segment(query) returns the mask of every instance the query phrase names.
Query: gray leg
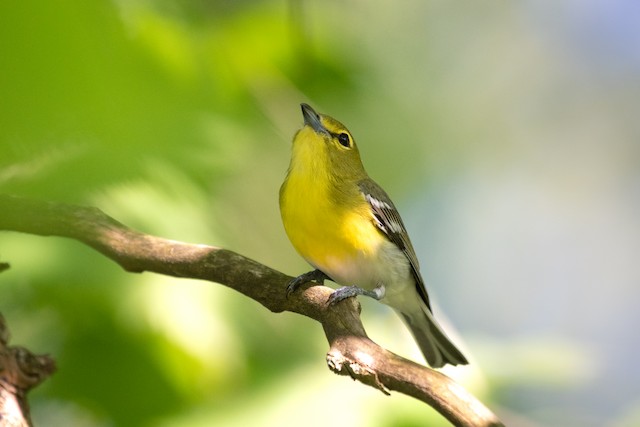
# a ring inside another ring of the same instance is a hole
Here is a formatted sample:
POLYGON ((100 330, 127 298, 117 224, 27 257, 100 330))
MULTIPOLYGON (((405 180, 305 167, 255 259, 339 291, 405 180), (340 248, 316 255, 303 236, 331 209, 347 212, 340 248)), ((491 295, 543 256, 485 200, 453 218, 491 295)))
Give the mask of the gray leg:
POLYGON ((384 285, 379 285, 371 291, 355 286, 348 286, 342 287, 333 292, 330 296, 328 300, 328 304, 332 305, 341 301, 348 298, 360 295, 368 296, 377 300, 381 300, 385 295, 386 291, 384 285))

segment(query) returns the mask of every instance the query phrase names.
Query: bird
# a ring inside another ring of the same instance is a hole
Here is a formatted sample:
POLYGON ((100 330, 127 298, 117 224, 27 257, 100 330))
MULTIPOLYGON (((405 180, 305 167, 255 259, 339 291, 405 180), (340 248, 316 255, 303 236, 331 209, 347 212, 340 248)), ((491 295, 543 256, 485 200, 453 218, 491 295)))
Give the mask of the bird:
POLYGON ((339 121, 327 115, 318 113, 306 103, 301 103, 304 125, 294 134, 289 167, 279 193, 280 211, 285 231, 294 248, 314 269, 293 279, 288 283, 286 291, 289 296, 303 283, 310 282, 321 284, 328 279, 341 286, 330 294, 328 304, 335 304, 347 298, 361 295, 371 297, 393 308, 399 315, 415 339, 428 364, 435 369, 447 365, 466 365, 468 361, 435 320, 416 254, 400 215, 389 196, 365 171, 358 148, 351 132, 339 121))

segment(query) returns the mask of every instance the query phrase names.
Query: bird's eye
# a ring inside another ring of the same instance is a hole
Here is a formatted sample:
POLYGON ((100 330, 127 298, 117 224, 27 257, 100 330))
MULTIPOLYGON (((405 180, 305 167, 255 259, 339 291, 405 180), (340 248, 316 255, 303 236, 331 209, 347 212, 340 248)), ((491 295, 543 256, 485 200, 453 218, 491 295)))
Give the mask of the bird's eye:
POLYGON ((350 147, 350 139, 347 133, 340 133, 338 136, 338 140, 341 145, 348 148, 350 147))

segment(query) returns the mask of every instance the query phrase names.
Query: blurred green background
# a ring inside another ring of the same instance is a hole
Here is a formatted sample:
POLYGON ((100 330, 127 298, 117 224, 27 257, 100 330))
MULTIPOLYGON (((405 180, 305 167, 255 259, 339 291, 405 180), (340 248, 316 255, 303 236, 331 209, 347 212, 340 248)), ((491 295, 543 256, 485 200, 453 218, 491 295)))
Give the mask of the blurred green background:
MULTIPOLYGON (((298 103, 306 102, 346 123, 357 139, 367 170, 396 200, 411 234, 439 317, 448 320, 473 363, 471 367, 446 370, 513 426, 640 426, 640 370, 637 365, 640 288, 640 31, 636 21, 640 8, 632 1, 590 1, 442 2, 126 0, 112 1, 20 2, 0 1, 0 192, 96 206, 135 229, 173 239, 226 247, 294 276, 309 269, 288 244, 279 219, 276 195, 288 164, 290 139, 302 122, 298 103)), ((0 275, 0 311, 6 316, 16 344, 56 357, 60 371, 30 395, 36 425, 45 426, 441 426, 449 425, 430 408, 402 395, 389 396, 330 373, 324 364, 325 340, 318 324, 294 314, 274 314, 223 286, 146 274, 129 274, 82 244, 61 239, 1 233, 0 259, 13 267, 0 275)), ((375 342, 421 362, 420 353, 393 312, 377 303, 363 300, 365 326, 375 342)))

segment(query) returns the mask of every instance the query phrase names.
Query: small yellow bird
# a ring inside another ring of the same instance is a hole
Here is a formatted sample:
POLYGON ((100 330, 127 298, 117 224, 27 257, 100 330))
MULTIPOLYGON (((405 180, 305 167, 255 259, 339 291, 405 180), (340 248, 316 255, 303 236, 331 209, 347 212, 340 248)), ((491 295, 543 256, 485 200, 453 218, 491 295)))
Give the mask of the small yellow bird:
POLYGON ((447 337, 435 320, 431 311, 429 299, 420 271, 416 255, 400 216, 391 200, 382 188, 369 177, 362 164, 357 146, 351 134, 344 125, 329 116, 316 113, 308 104, 301 104, 305 124, 294 136, 290 166, 280 192, 280 210, 286 232, 294 248, 316 269, 292 280, 287 287, 288 295, 301 284, 310 281, 322 284, 327 278, 343 286, 332 293, 329 302, 334 303, 355 295, 366 295, 394 308, 411 331, 427 361, 434 368, 468 363, 464 356, 447 337))

